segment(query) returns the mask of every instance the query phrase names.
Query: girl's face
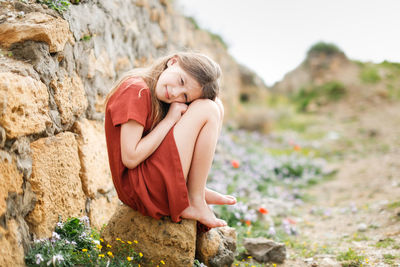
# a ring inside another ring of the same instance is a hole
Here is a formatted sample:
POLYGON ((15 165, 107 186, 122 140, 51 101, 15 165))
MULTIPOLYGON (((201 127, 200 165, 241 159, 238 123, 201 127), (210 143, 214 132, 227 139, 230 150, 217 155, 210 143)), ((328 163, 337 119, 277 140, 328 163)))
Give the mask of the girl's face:
POLYGON ((202 89, 199 83, 191 76, 184 71, 179 65, 177 59, 173 57, 168 61, 167 65, 168 67, 161 74, 157 82, 155 92, 157 99, 161 101, 169 104, 174 102, 185 103, 189 103, 201 97, 202 93, 202 89))

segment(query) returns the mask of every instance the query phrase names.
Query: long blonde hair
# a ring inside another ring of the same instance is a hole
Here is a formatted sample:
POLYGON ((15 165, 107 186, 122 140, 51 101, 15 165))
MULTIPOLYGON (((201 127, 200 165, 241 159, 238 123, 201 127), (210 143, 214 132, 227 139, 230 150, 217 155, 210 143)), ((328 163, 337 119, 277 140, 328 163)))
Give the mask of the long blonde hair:
POLYGON ((108 101, 122 83, 129 78, 134 77, 141 77, 150 89, 152 108, 152 122, 151 129, 153 128, 164 118, 168 111, 169 105, 158 100, 155 94, 155 90, 157 82, 161 74, 167 67, 167 63, 171 58, 176 57, 181 68, 198 82, 202 88, 202 95, 200 98, 215 100, 215 99, 219 92, 219 79, 221 75, 221 70, 219 65, 211 59, 203 54, 191 52, 178 52, 176 53, 162 57, 155 61, 151 66, 144 68, 136 68, 124 73, 120 79, 115 84, 106 97, 105 102, 106 105, 108 101))

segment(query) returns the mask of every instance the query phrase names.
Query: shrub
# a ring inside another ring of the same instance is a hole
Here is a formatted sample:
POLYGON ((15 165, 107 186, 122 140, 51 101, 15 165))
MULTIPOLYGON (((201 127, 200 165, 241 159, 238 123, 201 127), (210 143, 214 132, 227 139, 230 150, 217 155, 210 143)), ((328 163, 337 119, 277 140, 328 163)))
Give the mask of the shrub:
POLYGON ((368 66, 368 65, 361 69, 360 76, 361 81, 365 83, 374 84, 380 81, 381 79, 380 75, 379 75, 377 67, 373 66, 368 66))
POLYGON ((315 44, 308 50, 307 55, 308 56, 312 55, 313 54, 324 53, 328 55, 338 54, 339 53, 343 53, 335 44, 331 43, 321 42, 319 42, 315 44))
POLYGON ((64 11, 68 10, 68 9, 70 5, 71 4, 69 0, 38 0, 38 2, 46 5, 50 8, 55 10, 59 12, 59 13, 63 13, 64 11))

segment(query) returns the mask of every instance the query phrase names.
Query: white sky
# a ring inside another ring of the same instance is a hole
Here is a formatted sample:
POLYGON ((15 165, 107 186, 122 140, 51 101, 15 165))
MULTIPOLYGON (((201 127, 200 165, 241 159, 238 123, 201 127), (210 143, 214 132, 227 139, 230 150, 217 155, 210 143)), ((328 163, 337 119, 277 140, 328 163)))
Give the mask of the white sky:
POLYGON ((381 62, 386 59, 395 62, 400 62, 400 0, 257 0, 177 0, 177 6, 185 15, 194 17, 202 29, 207 29, 222 36, 229 46, 229 52, 241 63, 256 71, 264 80, 268 86, 283 78, 284 74, 298 66, 304 59, 309 48, 318 41, 323 41, 333 43, 343 50, 349 58, 365 61, 381 62))

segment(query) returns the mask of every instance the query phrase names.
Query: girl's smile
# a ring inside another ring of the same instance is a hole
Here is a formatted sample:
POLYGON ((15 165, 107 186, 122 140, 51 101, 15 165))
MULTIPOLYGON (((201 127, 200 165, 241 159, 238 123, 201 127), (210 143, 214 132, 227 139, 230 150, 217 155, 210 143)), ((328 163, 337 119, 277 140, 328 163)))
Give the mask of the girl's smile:
POLYGON ((171 58, 167 64, 168 67, 162 72, 157 82, 155 90, 156 97, 161 101, 169 104, 174 102, 185 103, 189 103, 201 97, 202 95, 202 88, 198 82, 181 68, 176 58, 171 58))

